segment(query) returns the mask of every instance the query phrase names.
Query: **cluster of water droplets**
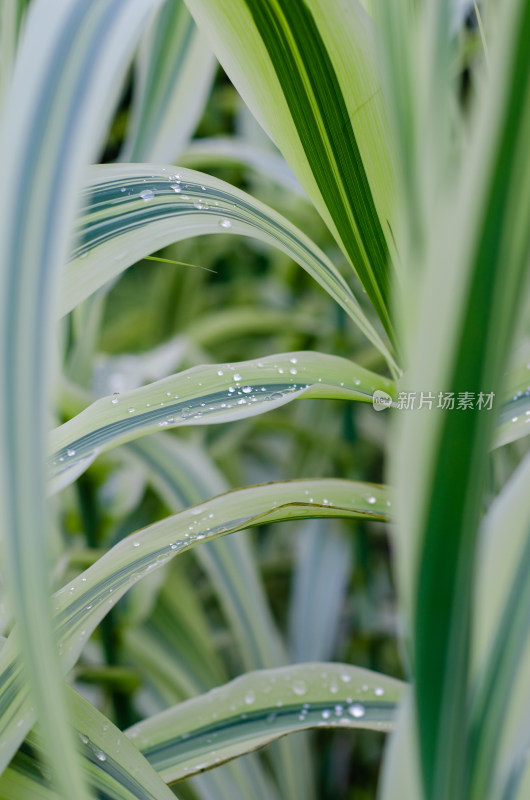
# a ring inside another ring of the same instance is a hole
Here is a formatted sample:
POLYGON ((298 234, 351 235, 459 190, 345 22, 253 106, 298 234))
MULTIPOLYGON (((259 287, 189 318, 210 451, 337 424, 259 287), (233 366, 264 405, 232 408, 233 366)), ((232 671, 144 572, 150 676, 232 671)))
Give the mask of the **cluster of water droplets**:
MULTIPOLYGON (((255 383, 254 378, 247 382, 232 364, 216 369, 217 378, 222 377, 224 386, 218 388, 218 383, 212 385, 209 399, 207 393, 193 397, 194 390, 201 388, 203 384, 199 380, 194 386, 192 373, 179 375, 179 382, 184 381, 189 382, 193 390, 185 389, 182 397, 176 393, 167 390, 162 401, 154 399, 152 389, 149 395, 151 399, 146 403, 136 401, 134 405, 127 406, 127 413, 131 415, 160 409, 168 405, 168 411, 157 423, 160 428, 180 424, 184 421, 195 421, 210 414, 245 406, 282 400, 288 395, 308 388, 309 384, 299 382, 294 378, 298 374, 297 357, 291 357, 288 366, 278 366, 273 367, 277 375, 282 377, 282 383, 270 382, 270 376, 264 379, 267 385, 255 383)), ((119 392, 114 392, 109 401, 116 407, 121 401, 119 392)), ((153 417, 145 420, 147 425, 153 424, 153 417)), ((270 366, 258 361, 257 367, 270 366)), ((161 417, 158 412, 155 417, 161 417)))
MULTIPOLYGON (((186 203, 191 203, 195 209, 200 211, 209 210, 217 214, 221 215, 218 224, 219 228, 224 231, 228 231, 232 228, 233 224, 232 220, 227 216, 228 209, 222 207, 218 201, 209 200, 205 197, 197 196, 197 192, 207 192, 207 187, 203 185, 199 186, 192 182, 185 182, 180 174, 171 174, 166 179, 169 185, 169 189, 180 197, 178 198, 186 203)), ((157 193, 157 188, 144 188, 138 194, 141 199, 146 203, 153 201, 157 193)), ((161 195, 166 194, 166 190, 163 188, 159 190, 161 195)), ((125 194, 126 188, 122 187, 121 192, 125 194)), ((143 182, 147 182, 146 178, 143 182)))

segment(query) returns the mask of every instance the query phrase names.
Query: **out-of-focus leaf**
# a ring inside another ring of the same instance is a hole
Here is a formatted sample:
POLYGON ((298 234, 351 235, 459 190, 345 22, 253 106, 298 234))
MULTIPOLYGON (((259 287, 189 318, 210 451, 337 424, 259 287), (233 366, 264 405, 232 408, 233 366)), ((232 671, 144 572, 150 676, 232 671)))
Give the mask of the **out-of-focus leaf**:
POLYGON ((213 81, 217 63, 203 35, 198 31, 183 2, 166 2, 157 14, 142 39, 136 60, 135 89, 132 106, 130 127, 122 155, 123 161, 172 163, 193 132, 198 122, 213 81))
MULTIPOLYGON (((1 98, 0 161, 3 189, 0 198, 0 441, 0 513, 4 566, 19 627, 18 635, 25 671, 26 690, 31 691, 46 745, 46 756, 55 775, 57 787, 65 797, 87 798, 67 723, 67 715, 61 686, 50 610, 48 566, 50 521, 46 513, 44 481, 42 471, 53 369, 55 305, 61 271, 71 245, 78 198, 87 165, 96 157, 134 49, 148 14, 157 7, 159 0, 60 0, 35 0, 27 13, 5 97, 1 98)), ((12 3, 1 3, 5 16, 14 10, 12 3)), ((10 47, 1 55, 11 59, 10 47)), ((12 40, 12 33, 2 30, 12 40)))
POLYGON ((324 530, 320 521, 314 521, 306 524, 299 534, 298 552, 289 611, 289 637, 291 657, 295 662, 330 659, 333 655, 337 635, 341 622, 341 613, 350 578, 352 561, 350 544, 342 531, 334 528, 327 522, 324 530))
POLYGON ((274 182, 288 191, 301 197, 308 198, 284 159, 278 154, 252 144, 243 139, 224 137, 218 137, 209 139, 197 139, 191 142, 179 156, 179 161, 184 166, 200 170, 209 169, 213 166, 228 164, 239 164, 254 170, 262 177, 274 182))

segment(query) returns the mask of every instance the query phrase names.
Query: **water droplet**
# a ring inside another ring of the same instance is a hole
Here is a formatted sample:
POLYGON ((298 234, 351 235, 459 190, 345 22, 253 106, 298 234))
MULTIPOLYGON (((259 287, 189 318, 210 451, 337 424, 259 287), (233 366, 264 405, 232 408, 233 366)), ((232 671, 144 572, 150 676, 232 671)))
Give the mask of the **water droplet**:
POLYGON ((362 718, 365 714, 365 708, 362 704, 358 703, 353 703, 348 709, 348 711, 352 717, 357 718, 362 718))
POLYGON ((248 394, 252 392, 252 388, 250 386, 246 386, 242 388, 243 393, 248 394))
POLYGON ((133 413, 135 412, 135 408, 134 407, 130 407, 129 409, 128 407, 128 411, 129 413, 133 413))
POLYGON ((232 226, 232 222, 228 219, 224 218, 219 221, 219 226, 223 229, 230 229, 232 226))
POLYGON ((176 193, 181 193, 181 187, 177 184, 171 184, 170 188, 176 193))
POLYGON ((113 393, 112 401, 111 399, 112 404, 117 404, 119 401, 119 394, 118 392, 113 393))
POLYGON ((239 373, 235 373, 237 374, 234 374, 234 381, 239 382, 243 379, 239 373))
POLYGON ((224 371, 222 370, 218 370, 217 372, 218 376, 222 376, 224 373, 224 371))
POLYGON ((189 407, 184 407, 181 411, 181 417, 184 419, 188 418, 190 415, 192 411, 193 410, 189 407))
POLYGON ((368 496, 364 499, 370 504, 375 504, 376 502, 376 498, 373 496, 368 496))
POLYGON ((66 450, 68 458, 69 457, 71 457, 75 456, 76 452, 75 449, 70 448, 66 450))
POLYGON ((103 751, 99 750, 95 752, 96 758, 101 762, 105 762, 107 758, 106 754, 103 751))
POLYGON ((146 202, 152 200, 155 196, 153 191, 148 189, 141 191, 140 193, 140 197, 146 202))
POLYGON ((139 547, 140 545, 140 543, 138 542, 134 542, 133 545, 135 547, 139 547))
POLYGON ((374 690, 374 694, 377 696, 383 696, 384 694, 384 689, 381 687, 376 687, 374 690))
POLYGON ((290 363, 295 364, 298 362, 298 359, 294 357, 293 357, 291 358, 290 359, 290 363))
POLYGON ((199 202, 194 203, 194 207, 199 210, 207 209, 208 207, 209 206, 205 203, 199 201, 199 202))
POLYGON ((297 374, 297 369, 293 368, 292 368, 289 370, 290 374, 295 375, 297 374))
POLYGON ((247 705, 249 705, 255 702, 255 696, 254 692, 250 691, 248 691, 245 696, 244 700, 247 705))
POLYGON ((331 713, 329 710, 324 710, 321 715, 324 720, 330 719, 331 713))

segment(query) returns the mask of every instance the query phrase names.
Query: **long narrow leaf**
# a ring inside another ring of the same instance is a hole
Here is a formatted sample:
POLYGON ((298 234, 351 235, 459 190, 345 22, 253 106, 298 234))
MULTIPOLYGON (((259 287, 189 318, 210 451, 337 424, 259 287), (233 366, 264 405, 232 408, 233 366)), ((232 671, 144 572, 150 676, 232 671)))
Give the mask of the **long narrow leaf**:
POLYGON ((167 2, 159 11, 142 40, 136 61, 135 82, 135 91, 132 105, 130 127, 122 155, 123 161, 172 163, 194 130, 197 124, 214 77, 217 63, 210 50, 204 36, 198 31, 183 2, 167 2))
POLYGON ((376 45, 374 24, 357 3, 346 4, 335 0, 229 0, 214 6, 207 0, 187 0, 187 4, 199 27, 205 31, 220 62, 252 112, 275 142, 349 258, 388 332, 392 332, 388 306, 388 243, 391 239, 393 184, 389 139, 382 102, 375 52, 376 45))
POLYGON ((98 288, 146 255, 173 242, 208 233, 223 234, 230 233, 255 237, 282 250, 301 265, 344 309, 372 343, 393 363, 384 342, 362 311, 350 288, 330 261, 308 237, 275 211, 226 183, 200 173, 180 168, 151 165, 122 165, 93 167, 78 228, 79 241, 65 274, 60 309, 64 315, 98 288))
MULTIPOLYGON (((95 564, 54 595, 55 611, 63 670, 68 671, 74 664, 92 632, 108 612, 133 585, 144 576, 167 563, 175 555, 201 543, 252 526, 276 521, 317 517, 337 517, 387 520, 392 502, 386 487, 343 480, 323 479, 264 485, 231 492, 184 511, 134 534, 118 543, 95 564)), ((27 686, 22 683, 15 630, 7 640, 0 654, 0 702, 5 704, 5 712, 0 719, 0 736, 4 743, 0 753, 0 770, 6 766, 34 721, 34 713, 29 706, 27 686)))
POLYGON ((340 357, 305 352, 297 352, 266 357, 260 360, 230 364, 199 366, 133 391, 98 400, 83 412, 54 431, 51 437, 48 475, 60 488, 75 479, 97 456, 108 448, 162 428, 220 423, 252 416, 280 406, 298 397, 312 397, 344 398, 370 402, 376 390, 393 394, 393 383, 340 357))
POLYGON ((374 672, 349 665, 323 662, 311 663, 249 673, 200 697, 189 700, 130 728, 126 732, 166 782, 171 783, 240 755, 290 733, 306 729, 327 727, 358 728, 386 731, 391 730, 397 703, 401 697, 403 686, 401 682, 374 672))
POLYGON ((54 335, 53 324, 59 275, 69 250, 77 200, 86 166, 96 155, 142 25, 158 0, 95 0, 88 4, 82 0, 35 0, 28 14, 3 112, 0 140, 0 154, 3 188, 0 200, 0 396, 0 525, 14 612, 19 622, 19 640, 25 667, 47 748, 46 752, 63 796, 86 797, 66 721, 51 620, 48 586, 48 520, 45 511, 43 465, 54 335))

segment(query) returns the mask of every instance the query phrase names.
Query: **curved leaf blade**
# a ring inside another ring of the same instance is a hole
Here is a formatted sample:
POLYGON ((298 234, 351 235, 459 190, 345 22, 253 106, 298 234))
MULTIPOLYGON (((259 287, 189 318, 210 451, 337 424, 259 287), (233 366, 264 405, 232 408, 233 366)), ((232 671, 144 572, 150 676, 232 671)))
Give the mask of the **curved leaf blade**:
POLYGON ((218 59, 254 115, 276 143, 354 267, 387 332, 392 335, 389 307, 388 255, 393 209, 393 180, 390 152, 390 141, 382 101, 376 57, 375 28, 370 18, 357 3, 331 2, 327 0, 229 0, 215 7, 207 0, 185 0, 198 25, 208 36, 218 59))
POLYGON ((392 729, 395 710, 405 687, 400 681, 368 670, 343 664, 322 662, 302 664, 248 673, 202 696, 189 700, 129 728, 126 733, 167 783, 172 783, 258 748, 280 737, 297 731, 323 727, 388 731, 392 729))
POLYGON ((348 314, 372 343, 393 363, 384 342, 362 311, 351 290, 332 263, 314 243, 286 219, 265 205, 224 182, 194 171, 181 168, 150 165, 122 164, 93 167, 85 196, 85 205, 79 220, 78 231, 79 245, 73 250, 72 259, 65 273, 60 308, 63 315, 97 289, 141 258, 168 244, 205 233, 224 234, 231 233, 253 237, 279 248, 304 268, 348 314))
MULTIPOLYGON (((65 673, 73 666, 92 632, 108 612, 133 585, 144 576, 167 563, 170 558, 196 545, 252 526, 290 519, 321 517, 363 518, 384 521, 388 520, 392 503, 387 487, 344 480, 320 479, 261 485, 227 493, 154 524, 122 540, 87 570, 54 595, 54 605, 63 669, 65 673)), ((5 745, 0 750, 0 770, 4 769, 35 720, 28 702, 28 687, 22 682, 15 629, 0 652, 0 703, 5 711, 0 718, 0 739, 5 745)))
POLYGON ((64 796, 87 797, 67 723, 67 715, 59 677, 49 601, 47 516, 42 468, 53 360, 53 321, 60 271, 69 251, 78 195, 86 166, 94 157, 105 131, 125 72, 146 17, 160 0, 94 0, 88 4, 82 0, 35 0, 27 13, 6 97, 2 99, 2 123, 0 133, 0 157, 3 186, 0 202, 0 435, 0 527, 3 532, 3 553, 15 617, 19 620, 19 645, 47 746, 46 752, 58 787, 64 796))
POLYGON ((215 424, 245 418, 276 408, 299 397, 344 398, 370 403, 376 390, 394 394, 392 382, 339 357, 302 351, 265 357, 259 360, 230 364, 198 366, 138 389, 98 400, 78 415, 55 430, 51 435, 50 448, 52 455, 48 462, 48 475, 58 489, 73 480, 91 463, 98 453, 147 433, 166 428, 193 425, 215 424))

